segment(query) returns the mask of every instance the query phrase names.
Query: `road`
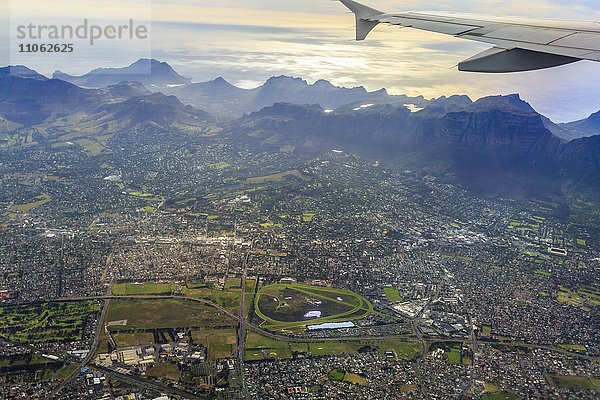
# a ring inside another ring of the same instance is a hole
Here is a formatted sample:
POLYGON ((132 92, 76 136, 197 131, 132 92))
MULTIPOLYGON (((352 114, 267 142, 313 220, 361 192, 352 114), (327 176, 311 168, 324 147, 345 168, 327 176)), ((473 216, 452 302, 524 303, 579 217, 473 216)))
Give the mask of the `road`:
POLYGON ((244 378, 244 364, 245 342, 246 333, 245 330, 247 321, 246 320, 245 292, 248 267, 248 263, 251 252, 252 249, 249 249, 243 261, 243 271, 241 279, 241 295, 238 320, 239 324, 238 335, 238 364, 240 372, 240 376, 242 387, 242 391, 244 398, 248 398, 248 394, 246 381, 244 378))
POLYGON ((65 386, 72 382, 78 375, 83 368, 91 362, 95 355, 98 348, 101 334, 101 330, 103 327, 103 322, 105 319, 108 308, 108 304, 110 300, 106 300, 103 304, 101 313, 97 321, 94 334, 94 339, 91 347, 88 353, 84 359, 83 359, 78 368, 73 371, 58 387, 55 392, 55 395, 57 395, 63 390, 65 386))
MULTIPOLYGON (((245 328, 265 336, 272 339, 291 342, 310 343, 314 343, 332 341, 362 341, 369 340, 373 341, 384 340, 410 340, 419 339, 414 335, 355 336, 349 336, 342 339, 337 337, 329 338, 306 338, 294 336, 290 336, 274 333, 261 328, 247 321, 242 320, 245 328)), ((202 303, 211 306, 239 322, 240 318, 238 314, 234 314, 221 306, 209 300, 181 296, 167 295, 136 295, 120 296, 109 295, 105 296, 96 296, 56 299, 45 301, 49 302, 81 301, 92 300, 108 300, 131 299, 151 300, 166 299, 182 299, 202 303)), ((600 358, 569 351, 558 347, 528 343, 516 340, 511 342, 488 340, 484 341, 480 340, 483 343, 492 343, 501 344, 506 346, 534 348, 543 349, 570 356, 599 362, 600 358)), ((463 343, 465 339, 457 338, 425 337, 421 335, 422 342, 446 342, 463 343)))
POLYGON ((434 300, 438 298, 440 284, 439 283, 436 287, 435 291, 427 300, 423 307, 411 322, 414 331, 418 341, 419 341, 421 348, 421 353, 420 357, 423 358, 426 353, 426 343, 420 330, 419 325, 424 314, 434 300))
POLYGON ((114 378, 130 385, 153 391, 159 393, 163 393, 182 397, 186 399, 195 400, 208 400, 207 396, 193 394, 184 390, 161 384, 157 382, 150 381, 144 378, 139 378, 135 376, 131 375, 122 374, 102 366, 95 366, 95 368, 114 378))

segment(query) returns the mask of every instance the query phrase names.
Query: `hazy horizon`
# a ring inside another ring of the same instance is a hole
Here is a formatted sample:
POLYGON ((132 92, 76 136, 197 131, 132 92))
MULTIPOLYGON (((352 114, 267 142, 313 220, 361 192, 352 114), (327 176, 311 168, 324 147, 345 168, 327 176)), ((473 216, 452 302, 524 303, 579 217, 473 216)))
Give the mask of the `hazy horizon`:
MULTIPOLYGON (((142 57, 150 57, 167 62, 182 75, 190 77, 195 81, 208 81, 220 76, 240 87, 258 86, 271 76, 284 75, 300 77, 310 82, 324 78, 336 85, 350 87, 363 86, 370 91, 385 88, 392 94, 422 95, 429 98, 465 93, 474 99, 490 95, 518 93, 538 111, 557 122, 578 120, 600 110, 600 68, 596 62, 582 62, 548 70, 511 74, 489 75, 458 72, 455 66, 461 61, 489 47, 483 44, 420 31, 384 26, 379 26, 365 42, 354 42, 354 21, 343 5, 334 1, 304 0, 283 3, 270 0, 228 1, 203 1, 201 6, 191 0, 172 4, 168 2, 139 0, 77 3, 71 0, 32 5, 32 1, 12 2, 10 12, 12 24, 24 20, 59 15, 61 20, 75 23, 85 18, 110 20, 117 17, 144 20, 151 10, 152 32, 151 51, 133 46, 127 51, 111 51, 110 46, 102 45, 66 60, 55 57, 19 56, 18 61, 48 76, 56 69, 76 76, 98 67, 123 67, 142 57)), ((437 10, 544 18, 559 16, 564 19, 597 19, 600 15, 593 1, 537 0, 524 5, 516 1, 467 1, 448 0, 434 4, 437 10)), ((385 11, 408 10, 424 10, 434 8, 430 2, 416 1, 365 0, 366 4, 385 11)), ((4 41, 2 54, 6 54, 10 41, 4 41)), ((14 64, 10 58, 2 65, 14 64)))

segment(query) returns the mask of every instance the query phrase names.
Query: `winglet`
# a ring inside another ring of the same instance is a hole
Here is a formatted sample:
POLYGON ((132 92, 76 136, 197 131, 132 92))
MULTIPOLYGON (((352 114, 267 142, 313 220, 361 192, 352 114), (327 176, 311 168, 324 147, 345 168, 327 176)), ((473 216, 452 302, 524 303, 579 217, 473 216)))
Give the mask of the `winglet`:
POLYGON ((360 41, 364 40, 367 36, 380 22, 374 21, 369 21, 368 18, 375 16, 385 14, 378 10, 369 7, 359 3, 352 0, 338 0, 348 8, 355 14, 356 18, 356 40, 360 41))

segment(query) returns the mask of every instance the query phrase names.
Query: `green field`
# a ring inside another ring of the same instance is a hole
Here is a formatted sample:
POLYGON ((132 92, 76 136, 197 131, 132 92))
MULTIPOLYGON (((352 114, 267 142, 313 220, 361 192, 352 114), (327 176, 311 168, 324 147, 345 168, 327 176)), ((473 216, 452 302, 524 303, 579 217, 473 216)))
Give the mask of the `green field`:
POLYGON ((90 155, 94 156, 99 154, 103 151, 105 150, 105 146, 94 140, 85 138, 86 139, 80 139, 74 142, 76 143, 85 149, 90 155))
POLYGON ((245 360, 252 361, 267 359, 287 359, 292 357, 294 353, 302 353, 306 356, 320 357, 343 354, 350 354, 355 352, 364 346, 371 346, 379 349, 381 353, 391 350, 397 354, 399 359, 412 360, 420 354, 420 348, 419 343, 410 341, 406 342, 388 340, 386 341, 350 341, 346 342, 338 341, 310 342, 299 342, 283 341, 269 338, 253 332, 248 332, 245 344, 245 360))
POLYGON ((40 343, 74 341, 82 340, 85 319, 92 314, 99 312, 100 308, 97 303, 90 301, 82 302, 53 302, 28 305, 0 307, 0 339, 15 343, 36 344, 40 343))
MULTIPOLYGON (((13 371, 26 372, 28 382, 41 382, 53 380, 63 380, 73 372, 78 366, 70 365, 64 365, 62 361, 54 361, 37 354, 19 354, 10 356, 0 357, 0 368, 8 368, 13 371)), ((10 382, 11 371, 7 374, 4 370, 2 376, 5 384, 10 382), (8 381, 4 380, 8 377, 8 381)))
POLYGON ((183 299, 163 299, 153 300, 125 299, 123 300, 112 300, 109 304, 106 318, 106 322, 127 320, 127 326, 111 326, 112 331, 143 329, 158 329, 192 327, 224 327, 235 326, 237 322, 209 305, 183 299))
POLYGON ((200 330, 196 330, 192 331, 192 337, 195 345, 202 345, 208 348, 208 358, 213 359, 228 358, 232 356, 237 344, 237 336, 236 329, 204 329, 200 330))
POLYGON ((241 289, 241 278, 227 278, 226 282, 225 283, 224 290, 235 289, 241 289))
POLYGON ((283 180, 288 177, 294 177, 306 181, 310 179, 310 178, 301 173, 299 170, 291 170, 293 171, 288 171, 280 173, 270 175, 248 178, 246 180, 247 183, 256 184, 271 182, 279 182, 283 180))
POLYGON ((239 308, 241 296, 241 290, 239 289, 222 290, 205 287, 198 287, 200 288, 188 289, 186 292, 187 296, 195 298, 209 300, 221 306, 229 311, 236 313, 239 311, 239 308))
POLYGON ((13 205, 9 209, 10 212, 25 213, 29 212, 36 208, 40 207, 48 203, 53 199, 48 194, 43 194, 35 198, 36 201, 30 203, 13 205))
POLYGON ((133 347, 143 345, 150 345, 154 343, 154 337, 152 333, 144 332, 117 332, 112 335, 114 340, 119 348, 133 347))
POLYGON ((600 295, 595 288, 590 286, 582 288, 578 291, 574 291, 567 288, 561 287, 556 297, 557 301, 569 305, 579 307, 583 310, 588 312, 592 309, 589 307, 600 306, 600 295))
POLYGON ((600 390, 600 378, 596 377, 568 376, 564 375, 546 375, 545 377, 548 383, 552 386, 561 388, 580 389, 587 389, 600 390))
POLYGON ((181 286, 179 285, 168 283, 153 283, 148 282, 144 283, 117 283, 112 286, 112 291, 113 295, 121 296, 128 295, 154 295, 169 294, 180 291, 181 286))
POLYGON ((396 341, 388 340, 390 341, 372 342, 372 345, 376 346, 383 352, 391 350, 395 353, 398 359, 411 360, 416 358, 420 354, 421 350, 419 343, 414 341, 396 341))
POLYGON ((177 382, 180 377, 180 372, 176 363, 161 362, 154 365, 147 370, 147 375, 150 377, 160 377, 165 378, 169 380, 177 382))
POLYGON ((499 391, 501 392, 489 393, 484 393, 481 397, 482 400, 519 400, 519 397, 514 394, 510 392, 504 391, 499 391))
POLYGON ((566 344, 564 345, 560 345, 560 347, 567 350, 571 350, 579 352, 586 352, 587 350, 585 346, 584 345, 574 344, 566 344))
POLYGON ((226 162, 222 161, 220 162, 214 163, 209 165, 210 168, 219 169, 225 169, 230 167, 230 164, 226 162))
POLYGON ((409 393, 416 392, 418 388, 417 387, 416 385, 405 385, 401 387, 400 386, 400 391, 404 392, 405 393, 409 393))
POLYGON ((348 382, 357 384, 362 385, 367 385, 367 380, 364 376, 352 373, 337 369, 335 369, 328 373, 328 378, 333 381, 344 382, 348 382))
POLYGON ((362 345, 356 342, 338 342, 336 341, 307 343, 282 341, 269 338, 253 332, 247 334, 245 349, 245 360, 250 361, 269 359, 287 359, 291 358, 294 352, 317 357, 335 355, 346 353, 352 353, 358 350, 362 345))
POLYGON ((309 212, 307 212, 303 214, 302 218, 303 222, 312 222, 314 218, 315 218, 317 214, 315 213, 309 212))
POLYGON ((333 381, 342 381, 344 377, 345 373, 345 371, 337 369, 333 369, 335 370, 330 371, 328 375, 328 378, 333 381))
POLYGON ((246 360, 250 361, 277 358, 292 358, 292 351, 290 347, 290 343, 288 342, 271 339, 253 332, 248 332, 245 344, 245 351, 244 355, 246 360))
POLYGON ((403 297, 402 297, 398 288, 389 287, 385 287, 387 288, 384 288, 384 293, 387 299, 392 302, 401 302, 403 301, 403 297))
MULTIPOLYGON (((452 365, 461 365, 461 354, 460 345, 456 344, 443 343, 437 342, 439 343, 433 343, 430 347, 430 351, 434 351, 436 349, 444 349, 444 355, 448 363, 452 365)), ((462 357, 462 365, 466 366, 471 365, 472 361, 470 357, 462 357)))
POLYGON ((72 365, 72 364, 64 367, 57 371, 52 378, 52 379, 57 380, 63 380, 69 377, 72 373, 76 371, 80 367, 77 365, 72 365))
POLYGON ((362 297, 348 290, 325 287, 318 287, 297 283, 293 284, 273 284, 264 286, 259 290, 255 299, 255 314, 264 321, 261 326, 266 329, 277 330, 283 330, 295 328, 303 328, 309 325, 330 322, 340 322, 356 320, 363 318, 370 314, 373 310, 371 303, 362 297), (304 318, 309 311, 321 311, 321 316, 317 318, 304 318))

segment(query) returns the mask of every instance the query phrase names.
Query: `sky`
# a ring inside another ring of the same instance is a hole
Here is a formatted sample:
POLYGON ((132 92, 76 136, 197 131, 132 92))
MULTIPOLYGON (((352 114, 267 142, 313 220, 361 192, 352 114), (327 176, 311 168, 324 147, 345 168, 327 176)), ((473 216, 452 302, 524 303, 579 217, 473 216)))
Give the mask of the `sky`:
MULTIPOLYGON (((364 86, 371 91, 384 87, 394 94, 422 95, 428 98, 464 93, 475 99, 488 95, 519 93, 540 112, 558 122, 581 119, 600 109, 600 63, 582 62, 549 70, 511 74, 489 75, 458 72, 456 66, 460 61, 486 49, 488 45, 436 34, 384 25, 378 26, 365 42, 354 42, 354 19, 340 2, 325 0, 153 0, 51 0, 5 0, 0 7, 0 15, 10 23, 1 24, 0 60, 3 64, 24 64, 46 75, 58 70, 72 74, 82 74, 94 68, 125 66, 142 57, 152 57, 169 63, 180 73, 197 81, 205 81, 221 76, 238 86, 255 88, 270 76, 287 75, 301 77, 311 82, 324 78, 340 86, 364 86), (74 54, 18 54, 14 28, 20 24, 78 24, 85 18, 106 25, 131 19, 151 26, 150 41, 101 41, 92 47, 77 44, 74 54)), ((369 6, 385 11, 449 11, 492 15, 571 19, 600 20, 599 0, 442 0, 438 1, 406 0, 363 0, 369 6)))

